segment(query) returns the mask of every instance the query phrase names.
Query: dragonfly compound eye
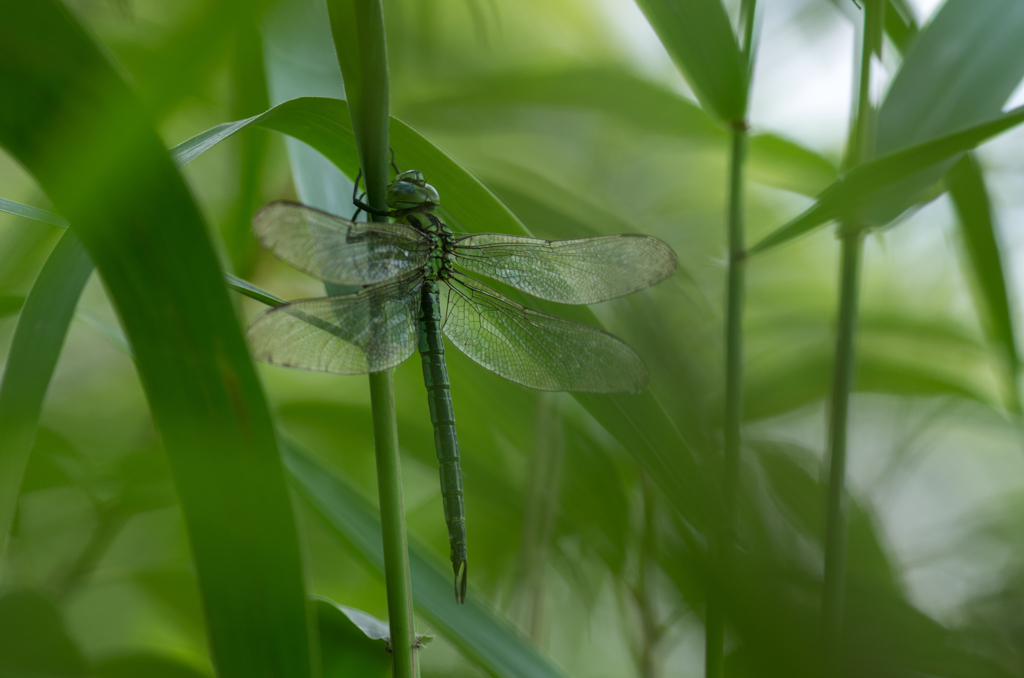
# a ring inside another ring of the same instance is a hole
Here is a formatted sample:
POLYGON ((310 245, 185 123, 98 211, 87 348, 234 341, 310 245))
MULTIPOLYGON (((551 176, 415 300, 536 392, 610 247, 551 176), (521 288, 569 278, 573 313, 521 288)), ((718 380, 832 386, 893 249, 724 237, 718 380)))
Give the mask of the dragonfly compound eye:
MULTIPOLYGON (((392 209, 407 209, 416 207, 426 204, 439 204, 438 191, 428 184, 396 179, 386 188, 385 203, 392 209)), ((411 171, 420 175, 420 181, 422 182, 422 176, 419 172, 411 171)))

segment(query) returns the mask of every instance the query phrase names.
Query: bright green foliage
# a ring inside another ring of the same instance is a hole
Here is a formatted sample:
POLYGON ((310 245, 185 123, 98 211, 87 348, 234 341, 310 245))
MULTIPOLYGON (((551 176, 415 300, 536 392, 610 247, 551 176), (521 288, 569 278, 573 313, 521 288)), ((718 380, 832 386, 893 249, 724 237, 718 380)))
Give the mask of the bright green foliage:
MULTIPOLYGON (((443 216, 457 234, 488 232, 550 240, 649 232, 679 253, 679 272, 660 286, 588 309, 537 302, 537 308, 620 335, 644 361, 652 382, 642 394, 542 395, 498 378, 454 350, 446 355, 458 420, 473 575, 466 606, 453 603, 432 433, 420 367, 412 361, 394 368, 394 430, 401 459, 416 629, 437 639, 417 652, 422 676, 689 676, 702 674, 703 618, 709 589, 720 584, 727 619, 726 676, 818 676, 824 502, 822 428, 834 355, 836 244, 826 226, 851 210, 876 205, 865 246, 856 389, 851 400, 849 553, 843 651, 845 675, 1017 676, 1024 523, 1021 519, 1016 270, 1021 128, 1002 111, 1021 80, 1020 2, 947 0, 933 17, 906 1, 886 2, 888 91, 881 90, 877 163, 839 179, 851 26, 861 12, 853 2, 765 2, 753 98, 745 100, 737 2, 595 3, 584 0, 407 3, 385 1, 391 145, 400 168, 422 170, 443 197, 443 216), (751 124, 746 224, 752 244, 797 217, 807 234, 749 259, 745 326, 746 384, 734 571, 722 581, 708 558, 706 534, 721 521, 723 255, 729 122, 745 112, 751 124)), ((314 2, 198 2, 47 0, 0 4, 0 343, 5 357, 0 402, 1 513, 12 523, 0 561, 0 638, 0 673, 108 678, 289 675, 387 673, 391 657, 334 604, 387 619, 372 419, 366 377, 340 377, 256 365, 257 385, 240 330, 269 305, 323 294, 323 285, 266 255, 251 234, 252 213, 268 201, 299 201, 348 218, 359 156, 334 38, 353 27, 314 2), (176 146, 194 160, 178 176, 164 150, 176 146), (43 30, 39 12, 85 31, 43 30), (247 412, 255 443, 244 444, 239 412, 247 412), (112 63, 98 81, 74 75, 112 63), (284 450, 284 485, 277 439, 299 441, 284 450)), ((530 304, 518 290, 500 286, 502 295, 530 304)), ((378 74, 359 85, 372 99, 378 74)), ((343 60, 366 53, 351 40, 343 60)))

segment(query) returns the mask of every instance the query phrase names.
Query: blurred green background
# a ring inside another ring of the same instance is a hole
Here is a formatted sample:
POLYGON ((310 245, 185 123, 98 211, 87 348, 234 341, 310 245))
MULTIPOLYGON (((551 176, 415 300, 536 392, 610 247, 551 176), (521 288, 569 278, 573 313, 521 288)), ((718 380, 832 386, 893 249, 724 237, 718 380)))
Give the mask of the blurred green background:
MULTIPOLYGON (((636 5, 626 0, 385 0, 393 111, 481 179, 538 238, 565 238, 634 231, 665 239, 679 255, 680 272, 657 288, 592 307, 603 325, 635 347, 651 370, 652 388, 705 474, 691 497, 664 496, 619 437, 568 394, 540 394, 506 382, 450 350, 449 367, 462 449, 473 597, 506 618, 570 676, 697 676, 703 673, 703 612, 709 586, 729 589, 729 675, 800 675, 818 654, 815 631, 824 519, 822 463, 837 289, 837 244, 829 227, 750 261, 746 337, 747 381, 737 576, 721 583, 708 568, 702 531, 678 506, 713 502, 721 433, 727 144, 725 132, 703 111, 636 5)), ((853 401, 849 488, 853 502, 846 630, 850 676, 1024 676, 1024 442, 1012 371, 992 333, 950 200, 943 194, 867 238, 858 385, 853 401)), ((0 573, 0 675, 18 675, 33 642, 53 661, 42 675, 157 676, 213 675, 186 531, 159 439, 102 279, 94 275, 84 292, 47 396, 0 573)), ((283 100, 302 95, 343 96, 325 9, 311 0, 282 0, 265 12, 216 12, 204 0, 74 0, 68 3, 131 78, 168 148, 215 125, 255 115, 283 100)), ((749 242, 755 242, 807 207, 836 176, 849 115, 855 35, 849 7, 820 0, 765 1, 750 117, 754 133, 778 134, 753 142, 747 195, 749 242)), ((249 232, 251 213, 265 201, 297 198, 348 216, 351 183, 301 143, 262 129, 247 129, 183 169, 225 269, 285 299, 320 296, 322 285, 261 252, 249 232)), ((375 503, 376 484, 367 380, 257 366, 280 437, 310 452, 375 503)), ((419 361, 409 360, 394 372, 409 535, 443 568, 448 550, 428 411, 419 361)), ((295 501, 309 592, 387 618, 383 578, 298 494, 295 501)), ((1024 133, 1018 129, 979 149, 1006 270, 1013 319, 1020 281, 1018 222, 1024 217, 1024 133)), ((21 304, 62 229, 0 213, 0 348, 7 354, 21 304)), ((423 676, 487 676, 425 619, 417 630, 439 635, 421 654, 423 676)), ((26 170, 0 152, 0 197, 46 208, 48 201, 26 170)), ((911 23, 926 27, 939 3, 909 2, 911 23)), ((231 293, 243 326, 263 307, 231 293)), ((900 52, 890 48, 884 68, 895 74, 900 52)), ((1023 102, 1019 89, 1004 110, 1023 102)))

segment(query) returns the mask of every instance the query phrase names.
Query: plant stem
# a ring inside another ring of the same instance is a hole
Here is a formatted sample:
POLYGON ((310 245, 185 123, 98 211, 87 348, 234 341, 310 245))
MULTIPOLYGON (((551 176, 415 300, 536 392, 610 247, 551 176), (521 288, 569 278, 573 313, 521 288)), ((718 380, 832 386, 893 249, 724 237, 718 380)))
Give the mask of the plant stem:
MULTIPOLYGON (((845 485, 850 394, 855 380, 855 347, 864 229, 856 218, 841 224, 841 287, 829 429, 828 487, 822 608, 823 634, 826 667, 836 666, 840 656, 846 564, 847 528, 847 503, 845 485)), ((851 129, 847 166, 855 166, 868 160, 873 153, 875 118, 870 96, 872 55, 880 52, 884 13, 884 0, 865 0, 856 113, 851 129)))
POLYGON ((636 594, 641 620, 641 647, 639 655, 640 672, 641 678, 657 678, 658 666, 656 659, 657 648, 662 637, 661 628, 657 620, 656 599, 650 579, 656 573, 657 557, 657 539, 655 517, 655 503, 657 491, 653 481, 646 473, 641 472, 641 484, 643 500, 644 526, 640 551, 640 569, 636 594))
MULTIPOLYGON (((743 400, 743 319, 746 259, 744 227, 744 168, 747 152, 748 140, 746 119, 731 122, 731 147, 729 172, 728 243, 729 253, 726 298, 726 347, 724 431, 723 500, 725 511, 722 525, 714 539, 713 559, 718 563, 718 582, 727 582, 731 566, 731 554, 735 540, 734 529, 737 490, 739 481, 743 400)), ((705 632, 705 674, 707 678, 720 678, 724 673, 724 616, 721 597, 724 588, 720 585, 709 588, 705 632)), ((748 100, 753 67, 755 0, 743 0, 741 7, 741 57, 747 71, 746 96, 748 100)))
POLYGON ((388 609, 395 678, 415 678, 413 643, 414 639, 410 570, 406 535, 392 375, 390 371, 371 373, 369 377, 382 531, 388 609))

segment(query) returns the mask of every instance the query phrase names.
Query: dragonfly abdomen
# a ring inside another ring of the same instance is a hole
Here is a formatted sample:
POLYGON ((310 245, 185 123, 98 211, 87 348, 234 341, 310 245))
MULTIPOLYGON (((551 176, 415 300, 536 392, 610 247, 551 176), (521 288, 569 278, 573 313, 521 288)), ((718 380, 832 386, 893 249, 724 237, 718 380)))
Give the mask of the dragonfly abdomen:
POLYGON ((441 330, 441 318, 438 286, 435 281, 429 280, 424 283, 422 290, 419 323, 419 346, 432 424, 434 429, 435 448, 438 459, 444 511, 450 541, 450 556, 455 576, 455 590, 457 601, 464 602, 466 587, 467 555, 464 504, 459 457, 459 449, 449 383, 444 356, 444 345, 441 330))

